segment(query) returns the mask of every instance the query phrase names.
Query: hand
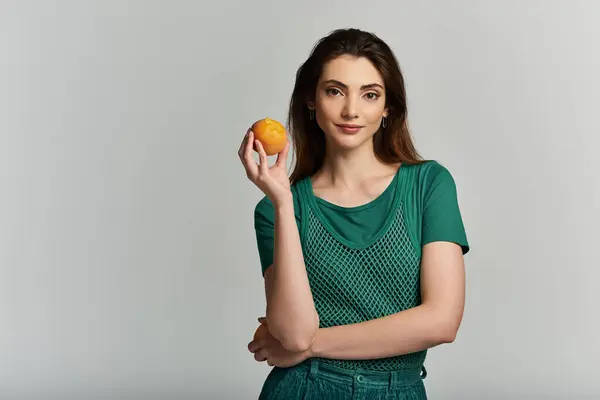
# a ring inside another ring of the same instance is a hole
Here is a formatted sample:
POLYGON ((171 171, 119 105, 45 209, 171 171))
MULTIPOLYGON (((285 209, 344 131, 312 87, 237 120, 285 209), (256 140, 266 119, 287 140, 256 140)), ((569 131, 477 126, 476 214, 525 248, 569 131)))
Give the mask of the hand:
POLYGON ((255 360, 260 362, 267 361, 267 365, 287 368, 298 364, 311 357, 310 350, 294 353, 285 349, 278 340, 273 337, 268 330, 268 326, 265 318, 259 318, 259 321, 262 325, 267 327, 267 329, 260 329, 257 333, 254 340, 248 344, 248 348, 250 352, 254 353, 255 360))
POLYGON ((247 176, 274 204, 291 199, 290 180, 287 171, 287 167, 286 163, 290 144, 287 142, 283 150, 277 155, 277 159, 273 166, 269 167, 266 153, 260 141, 254 139, 254 134, 250 128, 242 141, 238 154, 246 171, 247 176), (258 151, 260 158, 260 165, 252 158, 253 144, 258 151))

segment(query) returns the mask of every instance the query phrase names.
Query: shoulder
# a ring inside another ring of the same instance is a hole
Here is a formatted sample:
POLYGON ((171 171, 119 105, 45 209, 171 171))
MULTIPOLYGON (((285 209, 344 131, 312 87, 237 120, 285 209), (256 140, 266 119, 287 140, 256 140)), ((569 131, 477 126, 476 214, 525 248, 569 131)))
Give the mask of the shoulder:
POLYGON ((432 160, 421 164, 415 169, 419 172, 415 174, 417 189, 415 197, 421 217, 421 245, 436 241, 446 241, 460 244, 464 255, 469 251, 469 246, 458 200, 458 195, 454 177, 448 168, 438 161, 432 160))
POLYGON ((408 175, 410 175, 410 180, 419 188, 425 191, 442 182, 454 184, 454 177, 448 168, 437 160, 427 160, 417 164, 413 164, 404 166, 408 171, 408 175))
POLYGON ((447 179, 448 178, 452 178, 452 175, 447 167, 440 162, 436 160, 427 160, 420 163, 408 165, 407 164, 406 168, 412 170, 413 175, 421 182, 425 182, 426 183, 437 178, 447 179))
POLYGON ((406 185, 408 192, 413 193, 412 199, 419 202, 422 206, 434 200, 440 196, 448 196, 453 197, 457 195, 456 183, 453 175, 447 167, 437 160, 428 160, 415 164, 406 165, 406 185))

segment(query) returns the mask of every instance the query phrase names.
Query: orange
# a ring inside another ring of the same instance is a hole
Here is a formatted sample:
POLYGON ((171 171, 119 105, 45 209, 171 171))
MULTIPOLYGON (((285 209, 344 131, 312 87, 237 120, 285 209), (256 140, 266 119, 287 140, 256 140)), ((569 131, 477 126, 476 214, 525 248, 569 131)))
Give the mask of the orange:
POLYGON ((264 324, 260 324, 260 326, 255 331, 253 339, 255 340, 259 340, 263 338, 269 331, 268 330, 268 326, 264 324))
POLYGON ((267 117, 257 121, 252 125, 252 130, 256 139, 260 141, 267 155, 275 155, 283 150, 287 142, 286 130, 282 124, 276 120, 267 117))

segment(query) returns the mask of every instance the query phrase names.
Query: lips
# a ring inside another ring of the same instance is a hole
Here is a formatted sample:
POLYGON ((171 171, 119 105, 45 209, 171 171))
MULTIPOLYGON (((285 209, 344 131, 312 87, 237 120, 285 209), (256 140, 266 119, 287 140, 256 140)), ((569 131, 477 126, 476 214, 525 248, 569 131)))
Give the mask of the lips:
POLYGON ((348 124, 337 124, 335 125, 339 128, 338 129, 345 133, 357 133, 361 128, 362 130, 363 126, 348 124))

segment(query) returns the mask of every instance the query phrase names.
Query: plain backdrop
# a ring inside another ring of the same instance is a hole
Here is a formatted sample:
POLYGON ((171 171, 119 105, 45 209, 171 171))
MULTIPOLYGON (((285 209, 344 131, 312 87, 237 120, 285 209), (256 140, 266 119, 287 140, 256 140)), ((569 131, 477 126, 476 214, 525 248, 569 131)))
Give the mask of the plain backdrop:
POLYGON ((236 153, 249 124, 266 116, 284 121, 296 71, 318 39, 337 28, 355 27, 375 32, 394 49, 406 78, 410 126, 420 153, 447 166, 457 181, 460 204, 472 250, 466 257, 468 288, 464 319, 456 342, 429 350, 425 383, 431 399, 600 399, 599 253, 600 195, 598 172, 600 81, 600 3, 592 0, 426 1, 161 1, 123 0, 49 1, 0 1, 0 399, 24 398, 55 399, 255 399, 270 367, 255 362, 246 347, 266 304, 253 228, 253 208, 263 194, 247 180, 236 153))

